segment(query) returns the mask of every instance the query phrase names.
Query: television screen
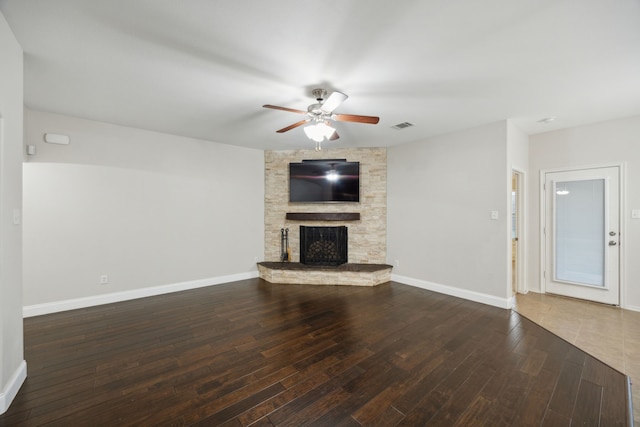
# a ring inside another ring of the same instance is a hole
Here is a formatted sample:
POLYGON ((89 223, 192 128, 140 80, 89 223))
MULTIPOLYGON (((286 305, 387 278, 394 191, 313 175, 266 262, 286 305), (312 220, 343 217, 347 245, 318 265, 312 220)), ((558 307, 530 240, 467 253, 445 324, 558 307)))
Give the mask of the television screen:
POLYGON ((359 162, 348 162, 340 158, 339 160, 308 160, 298 163, 289 163, 289 188, 290 202, 311 203, 334 202, 359 202, 359 162))

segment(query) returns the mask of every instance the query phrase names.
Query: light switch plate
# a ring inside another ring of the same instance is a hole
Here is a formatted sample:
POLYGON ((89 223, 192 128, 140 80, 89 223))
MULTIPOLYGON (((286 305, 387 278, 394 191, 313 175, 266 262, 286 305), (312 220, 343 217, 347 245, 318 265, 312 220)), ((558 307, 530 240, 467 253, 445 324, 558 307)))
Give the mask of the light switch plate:
POLYGON ((14 209, 13 212, 13 224, 16 225, 20 225, 21 223, 21 213, 20 209, 14 209))

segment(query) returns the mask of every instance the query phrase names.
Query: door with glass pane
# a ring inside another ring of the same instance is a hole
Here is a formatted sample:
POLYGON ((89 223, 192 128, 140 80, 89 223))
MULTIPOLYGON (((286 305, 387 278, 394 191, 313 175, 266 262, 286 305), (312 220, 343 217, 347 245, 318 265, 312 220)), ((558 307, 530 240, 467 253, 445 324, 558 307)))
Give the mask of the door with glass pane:
POLYGON ((618 167, 608 167, 558 172, 549 172, 545 174, 545 223, 544 227, 546 260, 544 275, 546 292, 609 304, 619 305, 619 237, 620 171, 618 167))

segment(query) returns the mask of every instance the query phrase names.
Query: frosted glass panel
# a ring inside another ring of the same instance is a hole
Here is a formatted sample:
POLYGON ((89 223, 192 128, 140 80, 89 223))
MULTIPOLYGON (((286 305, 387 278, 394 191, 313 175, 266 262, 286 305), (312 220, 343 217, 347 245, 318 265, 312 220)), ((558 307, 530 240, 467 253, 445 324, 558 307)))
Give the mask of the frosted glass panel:
POLYGON ((601 179, 591 180, 556 182, 554 190, 555 206, 555 258, 554 279, 560 281, 604 287, 605 257, 605 180, 601 179))

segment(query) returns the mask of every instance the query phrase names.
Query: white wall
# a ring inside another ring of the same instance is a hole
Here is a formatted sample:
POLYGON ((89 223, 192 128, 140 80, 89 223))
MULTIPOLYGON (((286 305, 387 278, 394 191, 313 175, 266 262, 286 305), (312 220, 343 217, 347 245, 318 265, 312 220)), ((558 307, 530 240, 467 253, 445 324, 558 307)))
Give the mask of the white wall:
POLYGON ((264 163, 262 151, 242 148, 36 111, 26 110, 26 144, 36 145, 36 155, 30 156, 24 167, 24 302, 27 307, 112 293, 125 293, 145 288, 206 281, 246 274, 257 275, 254 257, 262 259, 264 227, 264 163), (70 145, 44 144, 43 133, 58 133, 70 136, 70 145), (109 285, 100 285, 99 277, 108 274, 109 285))
POLYGON ((0 413, 5 412, 26 376, 26 366, 23 357, 22 298, 22 232, 20 224, 14 224, 14 211, 20 215, 22 192, 22 182, 23 98, 23 61, 22 50, 13 35, 1 12, 0 15, 0 177, 0 413))
MULTIPOLYGON (((529 136, 526 134, 511 122, 507 122, 508 159, 510 170, 517 170, 525 174, 528 174, 529 152, 529 136)), ((511 189, 511 174, 509 170, 508 179, 508 188, 511 189)))
POLYGON ((510 183, 511 170, 507 158, 507 121, 433 138, 422 142, 388 148, 388 180, 387 184, 388 204, 388 262, 394 265, 394 280, 428 288, 499 306, 508 306, 510 296, 508 291, 510 183), (499 220, 491 220, 490 213, 495 210, 499 212, 499 220))
POLYGON ((623 277, 623 305, 629 309, 640 310, 640 265, 637 261, 640 257, 640 220, 630 218, 631 209, 640 209, 640 115, 629 118, 611 121, 530 136, 529 219, 529 275, 529 289, 540 292, 540 201, 539 170, 562 168, 576 168, 587 166, 624 163, 626 174, 626 189, 623 200, 621 244, 624 248, 624 262, 626 273, 623 277))

